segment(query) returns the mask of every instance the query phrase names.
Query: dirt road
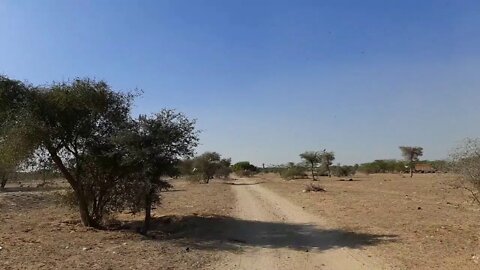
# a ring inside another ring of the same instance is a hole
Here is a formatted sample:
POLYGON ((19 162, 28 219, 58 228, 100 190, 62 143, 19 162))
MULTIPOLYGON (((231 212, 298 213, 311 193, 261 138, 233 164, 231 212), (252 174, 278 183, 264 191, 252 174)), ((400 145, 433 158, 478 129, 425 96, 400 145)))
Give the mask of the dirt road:
POLYGON ((360 248, 364 245, 374 244, 381 240, 373 236, 338 230, 328 227, 325 221, 304 211, 301 207, 294 204, 260 185, 248 180, 238 180, 232 187, 236 195, 237 205, 235 212, 235 218, 242 220, 227 228, 228 234, 232 242, 236 242, 243 249, 237 253, 231 253, 218 264, 217 269, 356 269, 389 269, 386 265, 366 254, 360 248))

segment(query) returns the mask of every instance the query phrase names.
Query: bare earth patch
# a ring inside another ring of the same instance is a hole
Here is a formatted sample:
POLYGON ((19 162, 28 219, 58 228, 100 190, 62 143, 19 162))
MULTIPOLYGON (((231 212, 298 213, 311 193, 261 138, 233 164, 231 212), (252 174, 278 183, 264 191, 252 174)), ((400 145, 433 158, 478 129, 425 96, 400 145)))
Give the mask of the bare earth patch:
POLYGON ((11 192, 0 193, 0 269, 170 269, 194 269, 205 268, 220 258, 221 254, 210 249, 196 248, 192 240, 182 237, 185 230, 194 230, 195 224, 190 224, 185 228, 178 225, 184 217, 199 217, 215 215, 228 215, 235 205, 230 187, 221 183, 213 183, 206 185, 191 184, 181 181, 175 181, 175 190, 163 193, 163 202, 155 211, 156 222, 152 232, 153 237, 147 238, 135 233, 135 227, 142 218, 141 215, 134 216, 123 214, 119 216, 125 228, 121 230, 95 230, 81 226, 77 213, 71 209, 59 205, 56 201, 55 191, 47 191, 37 190, 21 191, 22 188, 10 187, 11 192))
POLYGON ((364 246, 363 249, 387 260, 397 269, 480 269, 480 206, 474 204, 465 190, 458 188, 455 176, 442 174, 416 175, 412 178, 391 174, 366 175, 353 177, 353 181, 342 181, 338 178, 321 177, 319 183, 328 192, 312 193, 301 192, 311 180, 300 180, 284 181, 274 174, 259 175, 258 180, 264 182, 262 185, 303 207, 306 211, 324 218, 334 226, 359 233, 397 235, 397 240, 376 245, 364 246))

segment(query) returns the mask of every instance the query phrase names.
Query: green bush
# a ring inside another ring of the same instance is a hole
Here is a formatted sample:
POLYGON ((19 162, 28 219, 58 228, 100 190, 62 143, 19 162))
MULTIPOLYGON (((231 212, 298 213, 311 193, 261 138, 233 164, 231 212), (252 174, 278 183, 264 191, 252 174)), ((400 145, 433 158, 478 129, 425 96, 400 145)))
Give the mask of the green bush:
POLYGON ((251 164, 247 161, 240 161, 242 162, 238 162, 231 167, 234 173, 241 177, 249 177, 256 173, 258 171, 257 167, 251 164))
POLYGON ((350 166, 346 165, 340 166, 342 165, 337 165, 331 167, 333 175, 339 177, 344 177, 353 175, 356 173, 357 167, 355 166, 350 166))
POLYGON ((375 160, 374 162, 366 163, 360 165, 358 169, 358 171, 369 174, 376 173, 393 173, 404 172, 406 163, 407 162, 395 160, 375 160))
POLYGON ((305 173, 306 169, 306 168, 301 166, 295 165, 291 165, 284 168, 280 171, 280 176, 286 180, 300 179, 304 178, 308 178, 307 174, 305 173))

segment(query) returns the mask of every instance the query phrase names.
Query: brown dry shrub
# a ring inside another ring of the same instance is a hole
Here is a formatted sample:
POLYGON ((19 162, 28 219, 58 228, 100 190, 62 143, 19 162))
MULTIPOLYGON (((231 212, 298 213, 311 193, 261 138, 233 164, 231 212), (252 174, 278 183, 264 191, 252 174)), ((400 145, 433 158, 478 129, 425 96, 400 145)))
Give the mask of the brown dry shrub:
POLYGON ((326 192, 326 190, 321 186, 318 184, 310 183, 305 186, 304 192, 326 192))

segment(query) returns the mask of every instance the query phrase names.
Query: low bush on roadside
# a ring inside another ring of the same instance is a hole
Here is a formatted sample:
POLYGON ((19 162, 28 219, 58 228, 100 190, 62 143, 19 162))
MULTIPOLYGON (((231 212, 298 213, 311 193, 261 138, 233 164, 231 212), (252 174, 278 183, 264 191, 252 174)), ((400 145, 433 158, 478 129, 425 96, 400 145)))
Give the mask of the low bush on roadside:
POLYGON ((300 179, 307 178, 308 178, 307 174, 306 173, 306 168, 302 166, 291 164, 288 165, 280 171, 280 176, 286 180, 300 179))

